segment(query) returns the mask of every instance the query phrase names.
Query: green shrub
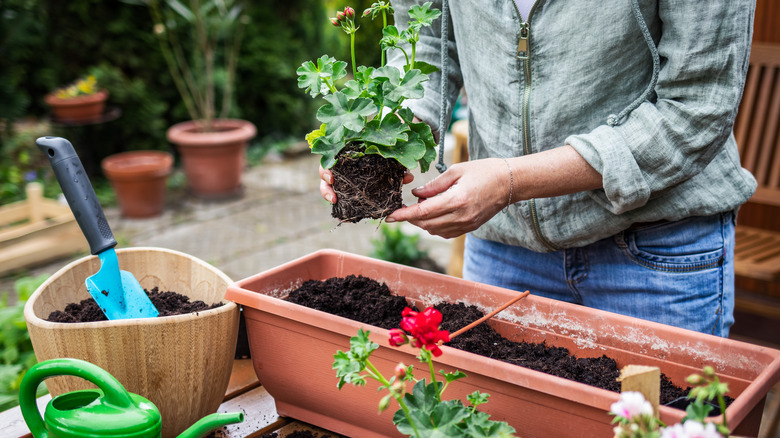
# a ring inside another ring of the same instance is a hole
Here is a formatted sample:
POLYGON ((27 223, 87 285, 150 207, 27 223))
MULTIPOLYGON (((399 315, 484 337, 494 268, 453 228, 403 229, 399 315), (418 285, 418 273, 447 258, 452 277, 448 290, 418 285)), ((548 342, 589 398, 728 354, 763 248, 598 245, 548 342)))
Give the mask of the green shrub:
POLYGON ((28 183, 33 181, 42 183, 44 190, 44 196, 52 198, 57 196, 61 191, 52 171, 47 157, 37 149, 35 141, 38 137, 50 134, 52 127, 47 123, 21 123, 8 127, 0 133, 0 205, 25 199, 25 188, 28 183))
POLYGON ((416 262, 428 257, 428 252, 420 248, 419 243, 420 236, 416 234, 407 234, 403 232, 400 224, 391 226, 383 222, 380 227, 381 235, 380 239, 372 239, 373 249, 370 255, 375 258, 409 266, 414 266, 416 262))
MULTIPOLYGON (((14 282, 18 301, 10 306, 8 293, 4 292, 0 298, 0 411, 6 410, 17 405, 19 388, 22 378, 27 370, 37 362, 33 350, 23 313, 25 303, 32 293, 48 278, 48 274, 44 274, 34 277, 24 277, 14 282)), ((40 385, 38 396, 46 393, 45 385, 40 385)))

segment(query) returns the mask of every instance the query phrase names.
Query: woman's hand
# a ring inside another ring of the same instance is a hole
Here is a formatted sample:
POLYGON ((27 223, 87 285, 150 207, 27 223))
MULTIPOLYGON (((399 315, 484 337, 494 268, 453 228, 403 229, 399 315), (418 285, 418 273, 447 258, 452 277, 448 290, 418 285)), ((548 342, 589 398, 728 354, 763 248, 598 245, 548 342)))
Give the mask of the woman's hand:
MULTIPOLYGON (((320 192, 324 199, 331 203, 336 203, 336 194, 332 187, 333 179, 332 172, 319 166, 319 175, 321 179, 320 186, 320 192)), ((407 169, 403 178, 403 184, 408 184, 412 182, 415 176, 407 169)))
MULTIPOLYGON (((449 167, 447 171, 425 185, 413 190, 412 194, 420 198, 418 203, 398 209, 386 218, 386 222, 407 221, 433 234, 446 238, 452 238, 477 229, 502 209, 508 205, 511 185, 509 169, 503 159, 490 158, 455 164, 449 167)), ((513 184, 517 185, 516 178, 513 184)))

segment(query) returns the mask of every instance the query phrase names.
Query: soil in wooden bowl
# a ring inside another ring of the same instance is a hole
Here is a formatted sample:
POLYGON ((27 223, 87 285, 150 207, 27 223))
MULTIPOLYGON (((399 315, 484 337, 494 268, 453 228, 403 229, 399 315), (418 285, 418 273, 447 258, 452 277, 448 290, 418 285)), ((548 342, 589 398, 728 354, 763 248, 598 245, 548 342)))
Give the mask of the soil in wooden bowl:
MULTIPOLYGON (((543 344, 511 341, 498 334, 489 324, 483 323, 460 335, 447 344, 452 347, 615 392, 620 392, 620 384, 616 379, 621 373, 615 360, 605 355, 592 358, 578 358, 569 353, 569 349, 543 344)), ((399 327, 402 312, 407 303, 404 297, 393 295, 386 285, 365 277, 351 275, 343 278, 334 277, 323 281, 309 280, 290 293, 287 300, 291 302, 389 330, 399 327)), ((434 307, 443 314, 442 329, 453 332, 482 317, 484 313, 474 306, 467 306, 461 303, 440 303, 434 307)), ((688 403, 680 403, 680 399, 686 397, 690 388, 683 389, 675 385, 662 372, 660 403, 684 410, 688 403)), ((710 416, 719 415, 719 409, 713 409, 710 416)), ((731 402, 732 398, 727 398, 727 403, 731 402)))
MULTIPOLYGON (((162 292, 156 287, 150 290, 144 290, 159 313, 158 317, 170 316, 193 313, 208 310, 222 306, 222 302, 209 305, 200 300, 192 301, 187 296, 174 292, 168 291, 162 292)), ((70 323, 91 322, 104 321, 108 320, 93 298, 89 298, 76 303, 68 303, 64 310, 58 310, 50 313, 46 320, 51 322, 70 323)))

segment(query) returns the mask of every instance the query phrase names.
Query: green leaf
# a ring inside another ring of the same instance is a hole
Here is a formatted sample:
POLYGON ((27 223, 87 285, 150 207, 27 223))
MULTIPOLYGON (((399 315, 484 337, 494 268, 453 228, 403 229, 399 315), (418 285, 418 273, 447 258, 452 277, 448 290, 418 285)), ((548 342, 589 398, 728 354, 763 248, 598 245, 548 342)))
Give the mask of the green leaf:
POLYGON ((424 91, 422 83, 428 80, 428 76, 421 73, 420 70, 414 69, 408 71, 401 78, 401 72, 393 66, 386 66, 377 70, 375 77, 386 79, 382 86, 382 91, 386 99, 395 102, 399 102, 403 99, 418 99, 423 97, 424 91))
POLYGON ((338 384, 340 390, 344 384, 351 383, 357 386, 365 385, 365 376, 359 374, 366 369, 368 360, 372 352, 378 348, 378 344, 370 341, 368 337, 370 332, 359 328, 358 335, 350 339, 350 350, 347 352, 338 351, 334 356, 334 360, 333 369, 337 370, 338 384))
POLYGON ((340 151, 346 147, 346 143, 337 132, 335 136, 323 136, 316 139, 311 149, 311 153, 322 155, 321 162, 321 166, 325 169, 330 169, 337 162, 336 157, 340 151))
POLYGON ((486 394, 476 391, 468 395, 467 395, 467 399, 472 406, 476 407, 487 402, 490 394, 486 394))
POLYGON ((392 25, 387 25, 382 31, 382 37, 380 41, 380 45, 383 50, 385 50, 396 47, 402 42, 406 40, 403 39, 396 26, 392 25))
POLYGON ((441 11, 437 9, 431 9, 432 2, 427 2, 422 5, 414 5, 409 10, 409 16, 411 19, 410 26, 418 28, 424 26, 430 26, 433 22, 433 21, 441 16, 441 11))
POLYGON ((373 120, 367 124, 363 135, 361 138, 364 142, 386 146, 393 146, 399 141, 403 142, 407 141, 408 137, 409 127, 398 117, 393 113, 388 113, 381 122, 377 120, 373 120))
POLYGON ((317 60, 316 66, 312 61, 305 61, 296 71, 298 77, 298 88, 304 88, 312 97, 316 97, 321 94, 326 96, 330 91, 328 84, 333 85, 333 82, 345 76, 347 63, 343 61, 338 61, 334 58, 327 55, 324 55, 317 60))
POLYGON ((165 0, 169 7, 177 13, 189 23, 193 23, 195 20, 195 14, 186 6, 178 0, 165 0))
POLYGON ((363 130, 365 123, 364 118, 369 116, 375 113, 375 109, 372 104, 372 100, 364 98, 360 98, 350 99, 347 95, 342 92, 337 93, 325 96, 327 103, 320 108, 317 113, 317 119, 328 125, 326 131, 329 135, 338 129, 343 128, 359 132, 363 130))
POLYGON ((456 372, 450 373, 445 372, 442 370, 440 370, 439 373, 444 376, 446 382, 449 383, 456 380, 467 377, 466 376, 466 374, 459 370, 454 371, 456 372))
POLYGON ((306 141, 309 145, 310 149, 314 146, 316 140, 324 136, 326 132, 326 124, 321 124, 319 129, 314 130, 305 136, 306 141))
POLYGON ((419 61, 416 60, 414 64, 414 68, 420 70, 422 74, 428 75, 439 71, 439 68, 435 66, 425 62, 419 61))
POLYGON ((704 401, 696 400, 689 404, 686 409, 686 416, 682 421, 693 420, 701 422, 704 422, 707 417, 709 413, 713 408, 712 406, 703 402, 704 401))

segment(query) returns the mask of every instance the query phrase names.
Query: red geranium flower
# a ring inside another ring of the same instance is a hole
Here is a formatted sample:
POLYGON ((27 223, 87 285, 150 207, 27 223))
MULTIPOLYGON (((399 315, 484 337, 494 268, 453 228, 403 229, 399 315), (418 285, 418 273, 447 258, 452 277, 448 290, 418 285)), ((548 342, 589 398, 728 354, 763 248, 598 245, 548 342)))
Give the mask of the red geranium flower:
MULTIPOLYGON (((449 342, 449 333, 445 330, 438 330, 442 320, 442 316, 440 312, 431 307, 426 308, 423 312, 418 312, 406 307, 402 314, 402 320, 400 324, 401 329, 415 340, 415 347, 420 348, 424 347, 428 350, 436 357, 440 356, 442 353, 438 346, 438 342, 449 342)), ((393 337, 394 333, 391 329, 391 345, 401 345, 393 343, 399 340, 393 337)))

